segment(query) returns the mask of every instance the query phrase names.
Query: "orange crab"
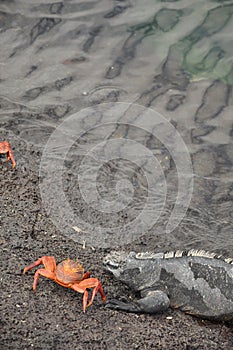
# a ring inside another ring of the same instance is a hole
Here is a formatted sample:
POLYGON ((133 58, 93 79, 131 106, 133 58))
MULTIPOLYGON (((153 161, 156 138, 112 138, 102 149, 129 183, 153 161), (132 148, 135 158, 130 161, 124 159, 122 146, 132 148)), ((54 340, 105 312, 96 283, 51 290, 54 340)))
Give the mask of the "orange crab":
POLYGON ((7 161, 11 160, 12 164, 12 168, 14 168, 16 165, 15 158, 14 160, 13 152, 11 148, 10 143, 6 141, 1 141, 0 144, 0 154, 6 154, 6 161, 7 161))
POLYGON ((101 282, 96 278, 90 278, 90 272, 84 272, 82 265, 78 261, 74 261, 69 259, 63 261, 56 266, 56 259, 52 256, 43 256, 36 261, 32 263, 24 268, 23 273, 24 274, 29 270, 33 268, 42 264, 46 268, 41 268, 36 271, 34 277, 33 289, 35 293, 39 279, 39 275, 46 277, 53 280, 57 283, 65 287, 70 288, 80 293, 83 293, 83 311, 85 312, 87 307, 89 307, 93 302, 95 295, 99 292, 104 303, 106 300, 106 296, 105 296, 101 282), (92 292, 90 299, 88 303, 88 288, 94 288, 92 292))

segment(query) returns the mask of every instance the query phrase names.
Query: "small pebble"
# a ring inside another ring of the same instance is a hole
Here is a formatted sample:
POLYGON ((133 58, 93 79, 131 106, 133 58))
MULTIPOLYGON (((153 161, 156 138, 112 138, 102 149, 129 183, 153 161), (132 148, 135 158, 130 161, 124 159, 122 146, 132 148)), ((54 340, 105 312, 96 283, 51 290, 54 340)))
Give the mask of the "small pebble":
POLYGON ((172 320, 174 318, 171 316, 167 316, 166 319, 168 320, 172 320))

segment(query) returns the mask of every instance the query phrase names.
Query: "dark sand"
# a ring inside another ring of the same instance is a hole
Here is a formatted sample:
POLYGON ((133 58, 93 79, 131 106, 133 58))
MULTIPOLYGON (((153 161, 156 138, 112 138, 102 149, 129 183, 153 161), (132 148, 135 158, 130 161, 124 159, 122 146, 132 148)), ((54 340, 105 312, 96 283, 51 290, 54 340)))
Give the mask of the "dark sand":
MULTIPOLYGON (((84 315, 82 311, 82 295, 62 287, 42 277, 35 295, 32 290, 33 272, 22 276, 22 268, 31 262, 44 255, 54 255, 58 262, 68 257, 73 258, 79 257, 86 270, 91 271, 91 275, 97 277, 103 284, 107 297, 133 297, 128 289, 114 280, 103 270, 102 259, 109 250, 87 248, 83 249, 81 245, 58 233, 43 209, 38 184, 38 175, 24 167, 19 167, 12 172, 10 165, 1 164, 0 178, 1 186, 1 292, 2 299, 1 312, 1 329, 0 342, 2 350, 13 349, 57 349, 173 349, 188 349, 229 350, 233 348, 233 326, 201 320, 174 310, 170 310, 166 313, 159 315, 138 315, 112 311, 103 306, 99 295, 95 298, 94 303, 84 315)), ((35 153, 32 149, 26 155, 29 163, 35 161, 35 153)), ((18 157, 23 150, 19 148, 16 152, 18 157)), ((145 246, 149 243, 144 241, 145 246)))

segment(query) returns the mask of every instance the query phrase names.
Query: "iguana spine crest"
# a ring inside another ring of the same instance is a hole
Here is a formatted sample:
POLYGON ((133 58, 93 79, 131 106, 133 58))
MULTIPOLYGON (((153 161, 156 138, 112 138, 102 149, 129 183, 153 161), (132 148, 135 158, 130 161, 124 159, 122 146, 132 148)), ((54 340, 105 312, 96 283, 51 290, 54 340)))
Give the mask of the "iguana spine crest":
POLYGON ((156 259, 160 258, 161 259, 165 259, 178 258, 186 256, 193 256, 204 257, 213 259, 217 259, 227 262, 225 263, 233 264, 233 258, 228 258, 221 255, 203 250, 198 250, 192 249, 190 250, 185 250, 169 251, 162 253, 155 253, 149 252, 137 253, 136 256, 137 259, 156 259))

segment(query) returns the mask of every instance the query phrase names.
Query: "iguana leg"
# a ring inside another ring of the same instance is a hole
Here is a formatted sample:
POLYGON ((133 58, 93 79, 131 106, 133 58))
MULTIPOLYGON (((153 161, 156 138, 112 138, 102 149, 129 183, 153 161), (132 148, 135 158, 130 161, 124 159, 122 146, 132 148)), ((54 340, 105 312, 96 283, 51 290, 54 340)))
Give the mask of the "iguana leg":
POLYGON ((140 313, 152 313, 150 314, 162 312, 168 309, 170 302, 168 297, 165 292, 159 291, 149 291, 146 296, 136 301, 123 302, 115 299, 111 299, 107 301, 106 306, 108 308, 110 308, 116 310, 121 310, 129 312, 140 313))

